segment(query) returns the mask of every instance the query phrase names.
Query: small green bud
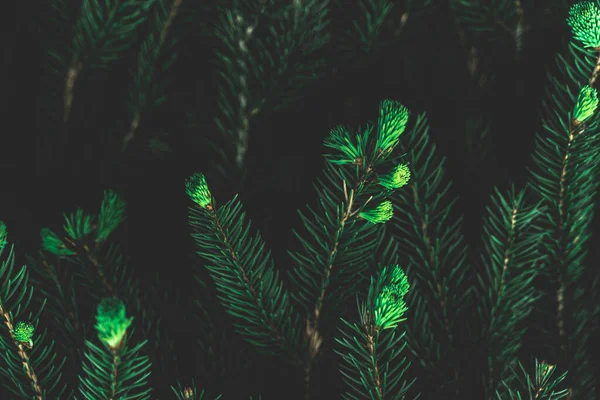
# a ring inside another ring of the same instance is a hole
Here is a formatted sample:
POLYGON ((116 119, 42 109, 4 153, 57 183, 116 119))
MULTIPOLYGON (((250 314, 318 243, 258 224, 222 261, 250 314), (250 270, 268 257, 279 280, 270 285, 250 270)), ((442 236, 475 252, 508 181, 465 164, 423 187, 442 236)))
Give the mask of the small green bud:
POLYGON ((34 330, 34 326, 30 322, 24 321, 18 321, 13 330, 14 339, 19 342, 28 344, 31 346, 33 346, 32 338, 34 330))
POLYGON ((600 47, 600 10, 594 2, 584 1, 573 5, 569 11, 569 15, 567 19, 567 23, 570 27, 575 38, 583 43, 586 48, 592 48, 596 49, 600 47))
POLYGON ((97 323, 95 327, 98 332, 99 339, 111 348, 115 348, 119 346, 125 334, 127 329, 132 323, 133 317, 129 318, 129 319, 125 317, 125 307, 122 301, 115 297, 111 297, 107 298, 103 298, 97 308, 97 315, 96 317, 97 323))
POLYGON ((589 85, 585 85, 587 86, 582 87, 579 93, 573 113, 573 120, 578 124, 582 123, 589 119, 593 115, 597 108, 599 103, 597 91, 589 85))
POLYGON ((389 174, 380 176, 379 179, 379 183, 386 188, 391 190, 400 188, 406 185, 410 178, 410 171, 407 164, 400 164, 395 167, 393 172, 389 174))
POLYGON ((381 329, 395 329, 401 321, 407 320, 403 317, 408 308, 404 301, 404 296, 407 294, 410 287, 407 277, 403 270, 397 264, 392 272, 392 277, 389 283, 383 287, 375 301, 374 314, 374 323, 381 329))
POLYGON ((372 223, 385 223, 393 217, 393 206, 391 201, 386 200, 379 205, 373 209, 365 211, 360 212, 359 216, 372 223))
POLYGON ((5 223, 2 221, 0 221, 0 250, 2 250, 7 243, 7 229, 5 223))
POLYGON ((60 238, 53 232, 47 228, 43 228, 41 231, 41 244, 43 249, 48 252, 58 256, 64 256, 77 254, 75 252, 67 248, 60 238))
POLYGON ((399 138, 404 131, 408 122, 409 112, 407 108, 398 102, 386 99, 381 102, 379 110, 377 149, 378 149, 385 153, 390 151, 399 143, 399 138))
POLYGON ((209 208, 212 201, 212 196, 210 192, 204 175, 200 173, 195 173, 186 180, 186 192, 191 199, 193 201, 201 207, 204 208, 209 208))

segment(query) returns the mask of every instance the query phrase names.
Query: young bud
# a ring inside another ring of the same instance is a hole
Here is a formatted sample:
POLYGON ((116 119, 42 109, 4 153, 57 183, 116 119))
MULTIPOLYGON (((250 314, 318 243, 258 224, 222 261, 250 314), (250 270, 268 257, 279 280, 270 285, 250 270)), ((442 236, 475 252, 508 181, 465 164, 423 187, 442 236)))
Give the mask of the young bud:
POLYGON ((381 102, 379 112, 378 128, 377 149, 385 153, 390 151, 398 144, 399 138, 404 131, 408 122, 409 112, 407 108, 398 102, 386 99, 381 102))
POLYGON ((210 192, 204 175, 200 173, 195 173, 186 180, 186 192, 191 199, 193 201, 201 207, 204 208, 209 208, 212 201, 212 196, 210 192))
POLYGON ((373 209, 365 211, 360 212, 359 216, 372 223, 385 223, 393 217, 393 206, 391 201, 386 200, 379 205, 373 209))
POLYGON ((405 320, 404 315, 407 310, 407 307, 404 301, 404 297, 408 292, 410 286, 406 274, 397 264, 392 272, 392 276, 389 283, 383 287, 375 301, 374 316, 374 323, 381 329, 395 329, 399 323, 405 320))
POLYGON ((589 1, 585 1, 573 5, 569 11, 567 22, 570 27, 575 38, 583 43, 586 48, 598 49, 600 46, 600 8, 593 2, 589 1))
POLYGON ((406 185, 410 178, 410 171, 407 164, 403 164, 397 165, 392 173, 380 176, 379 179, 379 183, 386 188, 391 190, 400 188, 406 185))
POLYGON ((75 252, 65 246, 64 242, 53 232, 47 228, 43 228, 41 231, 41 245, 44 250, 57 256, 65 256, 77 254, 75 252))
POLYGON ((589 85, 585 85, 587 86, 582 87, 579 93, 573 113, 573 120, 576 125, 580 124, 586 121, 593 115, 597 108, 599 103, 597 91, 589 85))
POLYGON ((28 344, 31 348, 33 345, 32 337, 34 330, 34 326, 29 322, 23 321, 19 321, 15 326, 13 332, 14 339, 19 342, 28 344))
POLYGON ((108 298, 104 298, 97 307, 97 315, 96 317, 97 323, 95 327, 98 332, 99 339, 111 348, 113 349, 119 346, 125 334, 127 329, 132 323, 133 317, 129 318, 125 318, 125 307, 122 301, 114 297, 110 297, 108 298))

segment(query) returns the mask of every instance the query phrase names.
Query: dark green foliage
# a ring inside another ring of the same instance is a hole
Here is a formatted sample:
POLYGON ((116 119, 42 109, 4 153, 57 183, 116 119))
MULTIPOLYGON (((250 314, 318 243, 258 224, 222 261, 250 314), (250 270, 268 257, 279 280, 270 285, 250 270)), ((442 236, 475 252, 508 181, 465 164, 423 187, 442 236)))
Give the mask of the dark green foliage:
POLYGON ((544 256, 539 247, 539 239, 542 232, 536 231, 535 221, 543 216, 543 207, 526 205, 524 191, 517 192, 512 186, 510 191, 504 196, 497 188, 492 198, 492 204, 487 207, 487 215, 484 219, 483 230, 484 250, 481 254, 481 267, 477 271, 477 283, 473 288, 477 304, 481 339, 487 343, 487 363, 482 379, 487 399, 492 397, 500 383, 509 384, 510 378, 508 368, 517 358, 522 336, 526 329, 521 327, 541 295, 535 289, 532 283, 538 272, 544 256))
POLYGON ((382 330, 375 323, 374 311, 377 307, 377 299, 390 280, 392 271, 383 267, 376 281, 371 277, 371 283, 366 301, 361 303, 357 298, 357 304, 360 318, 359 323, 351 323, 341 318, 342 325, 338 328, 342 338, 335 338, 336 342, 341 345, 341 349, 333 350, 343 358, 340 371, 351 391, 342 394, 344 399, 404 399, 407 392, 413 382, 409 383, 403 380, 404 374, 410 365, 405 358, 398 358, 405 347, 404 334, 398 332, 403 329, 402 324, 398 327, 388 330, 382 330))
POLYGON ((150 374, 151 363, 147 356, 141 354, 146 341, 140 343, 130 348, 125 341, 120 348, 113 350, 104 345, 100 347, 86 339, 86 351, 85 356, 86 360, 83 365, 84 375, 80 377, 80 386, 79 390, 84 400, 108 399, 112 398, 144 400, 150 399, 151 389, 147 387, 147 379, 150 374))
POLYGON ((334 310, 343 303, 362 281, 366 271, 381 240, 382 227, 371 222, 380 221, 366 216, 369 209, 386 204, 384 200, 393 192, 378 185, 376 169, 386 163, 406 125, 408 110, 397 102, 384 100, 379 107, 379 120, 375 133, 373 125, 369 125, 355 133, 348 128, 339 126, 333 129, 325 140, 323 145, 335 151, 325 156, 329 161, 325 166, 324 179, 319 179, 315 185, 319 201, 317 210, 309 207, 307 213, 299 212, 307 234, 302 235, 294 231, 303 248, 303 252, 289 252, 296 266, 290 271, 290 279, 294 286, 293 298, 308 312, 315 306, 314 319, 318 320, 323 304, 334 310))
POLYGON ((141 112, 145 106, 154 107, 164 102, 166 98, 166 90, 169 79, 156 79, 158 74, 164 74, 173 64, 176 58, 175 48, 179 38, 174 29, 177 25, 177 16, 181 12, 180 7, 184 0, 155 0, 151 10, 149 33, 141 44, 138 56, 137 65, 132 82, 132 87, 129 91, 130 95, 130 113, 141 112))
POLYGON ((298 315, 293 309, 287 292, 283 287, 269 251, 259 234, 251 236, 251 225, 245 219, 240 201, 236 197, 223 205, 211 210, 195 206, 190 207, 189 223, 193 231, 192 235, 198 247, 197 253, 206 261, 205 265, 216 284, 219 299, 227 312, 236 318, 235 328, 247 341, 254 344, 265 351, 284 355, 289 362, 298 362, 296 353, 299 347, 298 315))
MULTIPOLYGON (((451 183, 444 175, 444 160, 437 154, 435 145, 431 143, 428 132, 429 128, 425 115, 420 114, 400 140, 400 151, 406 152, 406 160, 410 162, 411 182, 393 198, 395 210, 392 232, 397 240, 403 255, 408 259, 406 266, 411 286, 406 300, 409 307, 406 325, 408 346, 420 365, 429 373, 448 364, 458 373, 453 363, 457 359, 455 338, 459 330, 458 323, 466 318, 465 309, 468 303, 468 292, 464 286, 469 269, 466 260, 467 247, 464 243, 460 218, 455 218, 451 213, 455 200, 448 193, 451 183)), ((439 383, 428 382, 429 389, 439 383)))
POLYGON ((39 324, 39 318, 44 308, 44 304, 35 312, 30 311, 31 300, 34 292, 33 287, 29 283, 29 275, 27 267, 15 268, 15 258, 14 249, 12 245, 5 260, 4 256, 4 247, 0 248, 0 257, 2 261, 0 268, 0 316, 2 320, 0 334, 0 348, 2 363, 0 373, 3 377, 1 384, 16 398, 33 398, 38 395, 47 398, 59 398, 68 393, 66 385, 61 380, 62 370, 65 360, 56 353, 54 341, 48 338, 48 329, 39 324), (13 332, 19 320, 26 320, 31 322, 34 328, 33 343, 21 343, 17 342, 13 332))
POLYGON ((214 119, 225 146, 215 150, 225 158, 218 167, 224 175, 244 166, 251 120, 266 106, 276 110, 284 108, 296 101, 305 86, 323 75, 326 62, 321 52, 329 40, 330 34, 327 30, 329 23, 329 2, 315 0, 282 2, 271 0, 266 0, 235 6, 222 11, 214 34, 222 43, 222 48, 217 51, 215 64, 218 68, 220 87, 218 99, 220 114, 214 119))
MULTIPOLYGON (((149 33, 140 45, 137 61, 137 67, 133 74, 129 91, 128 107, 131 114, 131 121, 126 135, 123 139, 122 150, 124 151, 130 141, 134 138, 141 122, 143 112, 160 106, 167 99, 167 89, 173 75, 168 73, 177 58, 175 48, 182 34, 174 31, 181 19, 178 15, 187 12, 182 6, 183 0, 155 0, 151 11, 149 33)), ((165 146, 160 146, 156 138, 153 142, 155 150, 165 146)))
POLYGON ((75 25, 71 60, 65 60, 67 65, 74 60, 97 67, 106 68, 113 62, 123 56, 128 49, 132 46, 136 38, 136 32, 147 17, 147 11, 155 0, 126 0, 122 1, 114 0, 99 1, 95 0, 84 0, 82 4, 79 17, 75 25))
POLYGON ((304 251, 290 253, 295 265, 289 275, 294 288, 292 295, 296 303, 300 304, 308 314, 314 307, 321 308, 325 303, 330 308, 335 308, 352 295, 355 287, 361 283, 362 276, 373 258, 373 251, 377 248, 382 227, 349 215, 364 208, 366 200, 375 195, 371 202, 376 205, 381 198, 381 188, 366 184, 370 176, 357 168, 353 171, 326 164, 324 180, 319 179, 316 187, 319 204, 316 210, 309 207, 307 213, 299 212, 307 234, 301 235, 295 231, 295 235, 302 245, 304 251), (346 200, 343 193, 349 196, 346 200))
POLYGON ((592 73, 598 56, 574 42, 568 45, 568 53, 557 57, 559 75, 549 74, 543 102, 543 133, 537 134, 528 184, 548 208, 547 217, 538 221, 539 229, 547 233, 541 242, 548 258, 542 270, 552 283, 546 293, 545 301, 555 302, 556 306, 548 318, 556 322, 557 329, 548 334, 558 333, 560 347, 556 349, 556 356, 564 363, 563 367, 570 371, 567 381, 574 384, 573 388, 575 399, 593 394, 591 362, 589 352, 577 350, 582 346, 587 349, 591 332, 585 325, 591 322, 587 319, 579 320, 576 311, 590 307, 585 297, 579 296, 576 304, 574 294, 582 284, 581 279, 585 270, 585 259, 588 252, 587 246, 591 235, 590 224, 593 219, 595 194, 599 188, 598 177, 598 149, 600 145, 600 135, 597 115, 586 122, 579 124, 574 121, 573 114, 581 88, 592 81, 592 73))

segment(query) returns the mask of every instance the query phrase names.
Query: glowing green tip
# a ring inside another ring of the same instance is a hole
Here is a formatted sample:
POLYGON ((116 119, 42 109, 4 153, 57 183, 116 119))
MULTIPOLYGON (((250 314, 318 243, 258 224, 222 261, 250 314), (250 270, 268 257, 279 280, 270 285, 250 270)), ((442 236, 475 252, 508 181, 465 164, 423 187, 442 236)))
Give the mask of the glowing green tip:
POLYGON ((24 343, 28 343, 33 346, 32 338, 34 331, 34 326, 30 322, 22 321, 18 321, 13 330, 13 334, 16 341, 24 343))
POLYGON ((600 47, 600 10, 594 2, 585 1, 573 5, 569 11, 569 15, 567 19, 567 23, 571 28, 574 38, 582 42, 585 47, 594 49, 600 47))
POLYGON ((65 224, 64 229, 68 236, 74 241, 78 241, 83 239, 89 235, 92 231, 93 221, 93 217, 84 213, 82 209, 77 209, 75 213, 71 213, 70 215, 64 214, 65 224))
POLYGON ((386 188, 391 190, 400 188, 404 186, 409 182, 410 178, 410 171, 407 164, 403 164, 397 165, 392 173, 385 175, 379 177, 379 183, 386 188))
POLYGON ((396 264, 391 272, 392 276, 389 283, 383 287, 375 302, 374 317, 376 325, 381 329, 393 329, 397 327, 399 323, 405 320, 404 313, 408 310, 403 297, 407 294, 410 287, 407 277, 403 270, 396 264))
POLYGON ((409 110, 399 102, 385 99, 381 102, 379 110, 377 148, 384 152, 389 152, 398 144, 399 138, 404 131, 405 130, 409 115, 409 110))
POLYGON ((186 180, 186 192, 191 199, 193 201, 201 207, 206 208, 211 204, 212 200, 212 196, 210 192, 204 175, 200 173, 195 173, 186 180))
POLYGON ((0 250, 2 250, 7 243, 7 231, 5 223, 2 221, 0 221, 0 250))
POLYGON ((96 242, 102 242, 107 239, 110 235, 125 218, 125 213, 126 203, 118 194, 111 190, 104 191, 104 197, 101 205, 101 209, 98 220, 98 224, 96 236, 96 242))
POLYGON ((64 256, 77 254, 75 252, 67 248, 61 239, 53 232, 47 228, 43 228, 41 231, 41 244, 43 249, 48 252, 58 256, 64 256))
POLYGON ((115 348, 119 346, 125 334, 127 329, 132 323, 133 317, 127 319, 125 316, 125 307, 122 301, 114 297, 110 297, 108 298, 104 298, 97 307, 97 315, 96 317, 97 323, 94 327, 97 329, 100 340, 110 347, 115 348))
POLYGON ((393 217, 393 206, 391 201, 386 200, 379 205, 373 209, 365 211, 360 212, 359 216, 372 223, 385 223, 393 217))
POLYGON ((589 85, 585 85, 587 86, 582 87, 579 93, 573 114, 573 120, 578 123, 582 123, 589 119, 593 115, 597 108, 599 103, 597 91, 589 85))

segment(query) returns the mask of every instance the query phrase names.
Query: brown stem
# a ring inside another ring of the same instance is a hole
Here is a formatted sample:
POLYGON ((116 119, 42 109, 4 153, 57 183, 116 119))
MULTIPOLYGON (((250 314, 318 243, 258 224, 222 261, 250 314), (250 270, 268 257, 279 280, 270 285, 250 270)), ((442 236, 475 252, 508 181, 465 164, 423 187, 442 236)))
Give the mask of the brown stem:
MULTIPOLYGON (((497 299, 495 311, 491 318, 490 325, 495 324, 499 311, 498 304, 501 300, 505 286, 505 281, 508 265, 510 261, 510 251, 513 239, 513 233, 515 229, 517 217, 517 208, 513 207, 512 211, 510 233, 507 240, 507 244, 504 253, 501 277, 501 281, 497 299)), ((492 400, 496 398, 493 394, 495 388, 494 369, 494 365, 492 361, 488 361, 489 370, 488 389, 488 399, 492 400)), ((490 326, 490 331, 493 331, 493 326, 490 326)))
POLYGON ((113 357, 113 361, 111 375, 112 379, 111 384, 111 391, 110 400, 115 400, 117 393, 117 387, 118 369, 120 358, 120 346, 117 348, 111 348, 111 352, 113 357))
POLYGON ((69 118, 72 106, 74 94, 74 87, 77 79, 83 67, 83 63, 76 57, 72 59, 68 69, 65 83, 64 96, 64 112, 63 121, 67 122, 69 118))
POLYGON ((375 352, 374 345, 374 336, 372 332, 366 332, 367 336, 367 347, 371 356, 372 365, 371 366, 371 372, 373 376, 379 395, 379 399, 383 399, 383 393, 377 359, 375 352))
POLYGON ((134 117, 131 123, 130 128, 128 132, 124 138, 123 138, 121 151, 124 152, 126 149, 128 145, 134 137, 140 124, 141 117, 141 113, 137 110, 134 114, 134 117))
MULTIPOLYGON (((600 54, 599 54, 593 71, 589 81, 589 85, 593 87, 597 79, 598 75, 600 72, 600 54)), ((600 47, 599 49, 596 50, 600 50, 600 47)))
MULTIPOLYGON (((578 121, 573 121, 571 129, 570 129, 566 152, 562 162, 562 166, 559 184, 560 188, 558 196, 559 198, 559 233, 563 238, 563 242, 565 238, 563 232, 565 228, 566 211, 565 208, 566 180, 567 170, 569 163, 570 154, 572 146, 576 138, 581 131, 576 128, 580 125, 578 121)), ((556 294, 557 300, 557 323, 561 345, 561 349, 566 350, 564 345, 566 337, 563 312, 564 314, 564 301, 565 289, 564 280, 562 276, 562 271, 559 271, 559 287, 556 294)), ((563 243, 563 249, 567 244, 563 243)))

